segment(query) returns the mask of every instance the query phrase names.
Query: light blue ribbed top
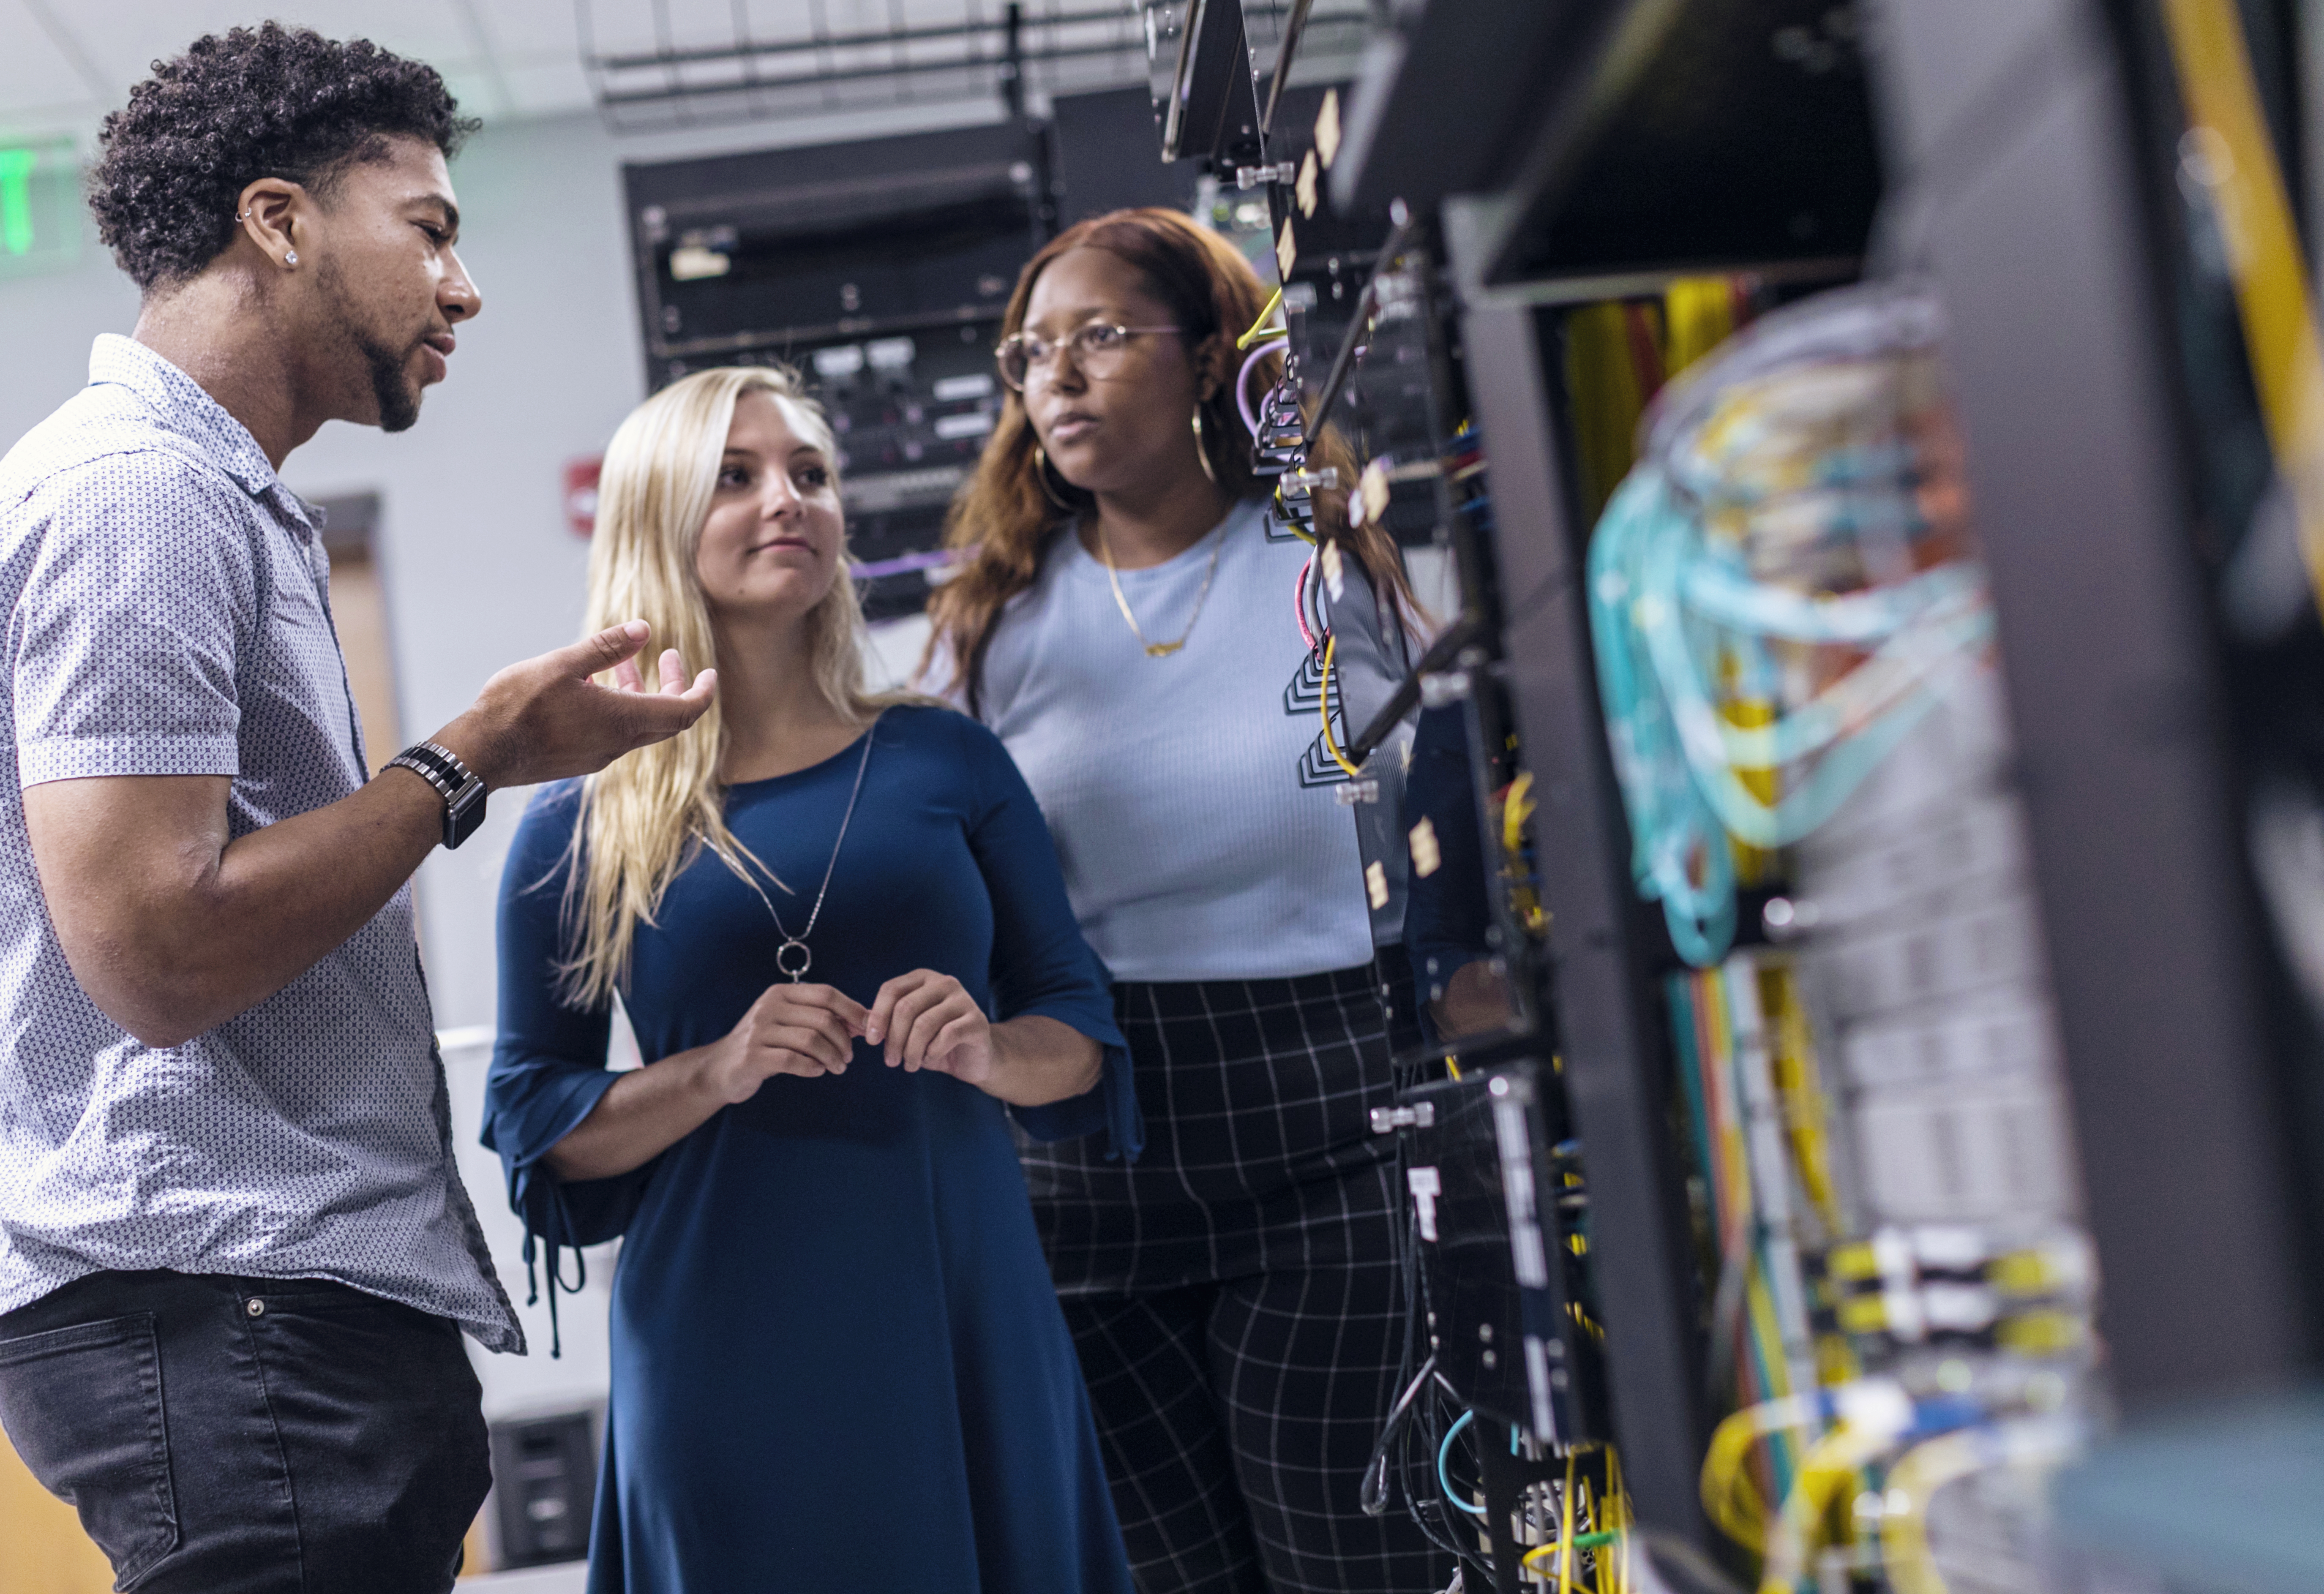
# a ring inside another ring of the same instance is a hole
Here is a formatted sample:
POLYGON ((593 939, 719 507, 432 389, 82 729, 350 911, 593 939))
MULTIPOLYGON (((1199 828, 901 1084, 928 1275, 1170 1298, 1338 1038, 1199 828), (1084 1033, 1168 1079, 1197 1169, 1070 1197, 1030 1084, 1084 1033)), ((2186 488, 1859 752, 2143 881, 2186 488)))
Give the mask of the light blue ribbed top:
MULTIPOLYGON (((1295 582, 1311 550, 1302 542, 1268 540, 1262 505, 1245 504, 1186 552, 1159 567, 1120 573, 1122 589, 1148 640, 1187 639, 1180 653, 1149 659, 1118 610, 1103 567, 1072 534, 1058 537, 1034 585, 1007 605, 988 650, 980 711, 1019 764, 1047 816, 1082 930, 1117 979, 1156 981, 1288 977, 1370 962, 1373 949, 1352 812, 1328 785, 1302 785, 1301 766, 1331 768, 1320 747, 1314 675, 1293 610, 1295 582), (1187 632, 1216 537, 1224 539, 1208 599, 1187 632)), ((1328 605, 1340 639, 1333 666, 1333 736, 1342 742, 1384 702, 1405 667, 1383 658, 1382 630, 1369 589, 1351 560, 1341 604, 1328 605)))

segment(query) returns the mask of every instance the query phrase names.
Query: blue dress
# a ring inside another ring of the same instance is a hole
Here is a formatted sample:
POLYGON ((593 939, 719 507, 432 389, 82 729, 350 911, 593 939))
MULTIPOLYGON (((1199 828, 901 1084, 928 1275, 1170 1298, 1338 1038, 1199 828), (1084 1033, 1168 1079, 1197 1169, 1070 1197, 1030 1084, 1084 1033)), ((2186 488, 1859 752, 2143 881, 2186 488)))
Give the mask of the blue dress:
MULTIPOLYGON (((613 1294, 611 1396, 591 1557, 591 1593, 917 1594, 1129 1594, 1131 1587, 1080 1370, 1039 1247, 1007 1118, 1043 1138, 1098 1132, 1134 1156, 1137 1113, 1103 969, 1078 934, 1041 813, 997 737, 964 715, 930 707, 891 707, 877 723, 861 797, 812 938, 812 975, 868 1005, 884 981, 922 966, 952 974, 998 1018, 1044 1014, 1101 1041, 1105 1077, 1088 1095, 1040 1110, 1014 1110, 945 1073, 892 1070, 862 1044, 844 1075, 773 1078, 630 1175, 567 1184, 540 1161, 606 1091, 609 1009, 563 1007, 555 993, 567 850, 574 832, 578 784, 549 788, 523 819, 501 890, 499 1037, 487 1093, 485 1139, 503 1158, 514 1206, 549 1250, 626 1235, 613 1294)), ((700 856, 673 882, 653 926, 640 926, 625 1007, 648 1062, 723 1037, 774 979, 778 935, 766 904, 714 857, 700 856)), ((807 770, 728 788, 729 826, 796 894, 767 889, 791 929, 804 926, 857 774, 862 742, 807 770)))

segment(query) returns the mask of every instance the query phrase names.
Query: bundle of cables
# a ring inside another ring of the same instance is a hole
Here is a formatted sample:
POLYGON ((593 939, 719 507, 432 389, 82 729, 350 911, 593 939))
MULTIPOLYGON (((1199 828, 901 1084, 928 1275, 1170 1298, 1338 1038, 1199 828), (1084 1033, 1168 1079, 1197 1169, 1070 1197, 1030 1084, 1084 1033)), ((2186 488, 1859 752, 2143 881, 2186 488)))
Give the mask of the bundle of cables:
POLYGON ((1877 1542, 1877 1567, 1893 1594, 1948 1594, 1930 1544, 1927 1523, 1930 1503, 1941 1489, 1978 1474, 2014 1469, 2021 1497, 2040 1498, 2039 1478, 2080 1451, 2086 1441, 2082 1422, 2045 1402, 2006 1399, 1996 1404, 1964 1395, 1927 1394, 1916 1398, 1892 1379, 1868 1378, 1831 1389, 1768 1402, 1734 1413, 1715 1430, 1700 1479, 1703 1506, 1723 1532, 1764 1556, 1758 1594, 1793 1594, 1815 1576, 1819 1552, 1834 1544, 1836 1522, 1877 1542), (1753 1446, 1779 1433, 1819 1433, 1784 1499, 1773 1506, 1756 1492, 1743 1461, 1753 1446))
POLYGON ((1675 948, 1694 967, 1714 964, 1733 943, 1737 845, 1780 849, 1825 825, 1878 763, 1965 673, 1983 667, 1994 630, 1983 573, 1970 555, 1950 419, 1938 390, 1933 350, 1941 324, 1932 299, 1914 287, 1874 285, 1823 295, 1765 318, 1666 390, 1648 414, 1642 460, 1610 502, 1591 543, 1587 574, 1594 643, 1611 748, 1634 835, 1633 875, 1643 897, 1662 902, 1675 948))

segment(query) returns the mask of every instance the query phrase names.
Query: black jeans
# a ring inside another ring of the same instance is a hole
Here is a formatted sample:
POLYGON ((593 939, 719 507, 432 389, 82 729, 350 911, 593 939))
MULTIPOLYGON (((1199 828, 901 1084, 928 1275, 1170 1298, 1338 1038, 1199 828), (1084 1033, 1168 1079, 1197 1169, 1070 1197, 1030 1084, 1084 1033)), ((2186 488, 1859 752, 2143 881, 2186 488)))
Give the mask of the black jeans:
POLYGON ((142 1272, 94 1274, 0 1318, 0 1425, 38 1480, 78 1508, 84 1527, 112 1561, 120 1589, 161 1594, 438 1594, 453 1588, 462 1543, 490 1485, 488 1443, 477 1381, 452 1322, 328 1282, 142 1272))

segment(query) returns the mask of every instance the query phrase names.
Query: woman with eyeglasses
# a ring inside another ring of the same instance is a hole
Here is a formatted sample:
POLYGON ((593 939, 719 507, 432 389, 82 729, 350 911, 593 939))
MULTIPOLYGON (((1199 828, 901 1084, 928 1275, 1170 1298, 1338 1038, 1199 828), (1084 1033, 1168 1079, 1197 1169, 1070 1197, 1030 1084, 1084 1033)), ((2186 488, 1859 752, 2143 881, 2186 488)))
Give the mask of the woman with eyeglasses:
POLYGON ((788 372, 734 367, 693 373, 641 404, 608 447, 590 564, 589 613, 637 617, 719 673, 719 698, 688 732, 540 796, 520 826, 502 881, 499 1037, 486 1092, 486 1125, 530 1238, 546 1243, 553 1314, 561 1248, 625 1238, 611 1304, 612 1386, 591 1548, 591 1594, 798 1590, 804 1594, 1130 1594, 1130 1584, 1074 1351, 1047 1279, 1007 1120, 1051 1135, 1102 1131, 1110 1151, 1136 1155, 1134 1112, 1102 973, 1076 929, 1039 812, 992 733, 947 706, 863 690, 863 620, 847 570, 833 435, 788 372), (609 1072, 607 1038, 618 996, 646 1063, 609 1072))
POLYGON ((1177 212, 1140 208, 1078 224, 1033 257, 1009 301, 998 362, 1010 394, 950 531, 957 571, 936 594, 928 674, 997 732, 1025 774, 1055 836, 1078 923, 1109 968, 1148 1138, 1136 1166, 1108 1159, 1098 1147, 1019 1145, 1043 1240, 1086 1377, 1134 1573, 1144 1594, 1436 1589, 1451 1570, 1401 1512, 1375 1519, 1359 1508, 1361 1478, 1393 1400, 1406 1317, 1394 1258, 1402 1204, 1368 1110, 1391 1100, 1389 1023, 1379 992, 1362 865, 1332 749, 1366 722, 1401 675, 1411 600, 1395 547, 1379 532, 1350 532, 1331 493, 1317 520, 1346 554, 1331 582, 1308 543, 1272 525, 1235 391, 1255 402, 1281 364, 1236 349, 1268 301, 1254 272, 1224 240, 1177 212), (1326 657, 1333 713, 1328 743, 1320 711, 1326 657))

